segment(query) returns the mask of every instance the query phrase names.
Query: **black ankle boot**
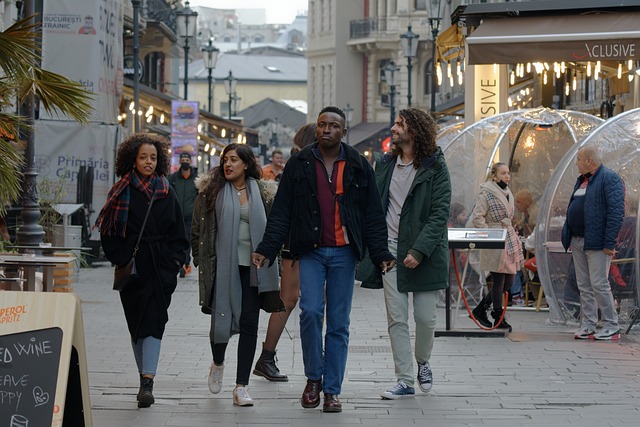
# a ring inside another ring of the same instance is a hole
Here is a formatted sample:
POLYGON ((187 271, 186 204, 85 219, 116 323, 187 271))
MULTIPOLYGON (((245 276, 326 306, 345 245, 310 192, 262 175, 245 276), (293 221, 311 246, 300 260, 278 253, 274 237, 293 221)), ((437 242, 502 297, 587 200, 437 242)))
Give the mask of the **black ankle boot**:
POLYGON ((494 326, 498 329, 506 329, 509 331, 507 332, 512 332, 512 327, 507 321, 503 319, 500 323, 498 323, 502 314, 502 311, 492 311, 491 314, 494 319, 494 326))
POLYGON ((154 378, 142 377, 141 382, 141 391, 138 395, 138 408, 147 408, 151 406, 155 401, 153 394, 154 378))
POLYGON ((276 352, 268 351, 263 349, 261 354, 257 362, 253 371, 255 375, 261 376, 272 382, 287 382, 288 379, 287 375, 281 374, 275 362, 275 358, 276 352))
POLYGON ((482 299, 476 308, 472 310, 472 314, 479 323, 486 328, 491 328, 493 325, 489 319, 487 315, 487 311, 491 303, 491 298, 489 294, 482 299))
POLYGON ((140 397, 143 391, 143 378, 142 374, 139 374, 140 384, 139 390, 136 397, 137 401, 141 400, 140 399, 140 397))

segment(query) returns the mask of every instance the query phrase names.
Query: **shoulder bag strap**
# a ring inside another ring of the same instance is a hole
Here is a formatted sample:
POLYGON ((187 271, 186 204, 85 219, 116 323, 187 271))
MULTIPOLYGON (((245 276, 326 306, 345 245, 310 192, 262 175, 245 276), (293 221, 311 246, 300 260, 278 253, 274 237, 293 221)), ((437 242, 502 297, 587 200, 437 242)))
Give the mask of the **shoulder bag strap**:
POLYGON ((135 258, 136 255, 138 250, 139 246, 144 230, 150 211, 152 206, 155 199, 155 193, 151 196, 151 200, 143 221, 143 222, 138 239, 134 248, 132 257, 135 258))

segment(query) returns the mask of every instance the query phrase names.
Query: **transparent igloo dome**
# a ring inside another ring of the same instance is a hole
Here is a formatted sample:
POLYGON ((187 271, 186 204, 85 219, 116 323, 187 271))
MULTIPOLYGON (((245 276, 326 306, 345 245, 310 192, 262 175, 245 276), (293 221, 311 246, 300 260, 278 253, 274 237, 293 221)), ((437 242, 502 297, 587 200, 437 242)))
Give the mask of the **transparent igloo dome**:
POLYGON ((604 121, 600 118, 580 112, 537 108, 505 112, 479 121, 468 127, 454 137, 443 149, 444 155, 450 172, 452 184, 452 203, 463 203, 467 213, 471 211, 482 182, 484 181, 493 162, 500 161, 509 165, 512 174, 510 186, 514 194, 521 190, 528 190, 532 195, 534 207, 544 192, 547 181, 557 164, 570 147, 585 137, 594 129, 604 121))
MULTIPOLYGON (((537 108, 506 112, 481 120, 466 128, 446 144, 440 143, 451 175, 452 189, 451 218, 450 225, 457 227, 466 226, 459 219, 458 212, 471 213, 481 184, 485 180, 492 164, 498 160, 509 165, 511 172, 511 180, 510 187, 516 198, 523 197, 517 193, 526 194, 530 201, 527 217, 531 231, 535 225, 539 203, 550 176, 567 151, 578 142, 582 140, 604 121, 598 117, 580 112, 542 108, 537 108)), ((468 293, 476 299, 481 292, 485 280, 478 270, 478 250, 469 253, 469 264, 471 268, 464 276, 464 286, 468 293)))
POLYGON ((637 281, 638 261, 636 249, 639 240, 638 231, 639 184, 640 178, 640 109, 635 109, 609 119, 578 144, 570 148, 558 164, 550 178, 540 203, 536 233, 536 256, 538 271, 550 309, 549 320, 553 323, 564 323, 579 320, 579 301, 575 283, 575 274, 570 254, 565 253, 559 242, 569 200, 579 173, 575 164, 576 155, 581 146, 594 144, 599 148, 604 165, 616 171, 625 183, 625 216, 618 240, 616 259, 613 260, 609 279, 622 324, 633 317, 638 307, 639 295, 637 281))
POLYGON ((459 120, 453 123, 451 123, 441 126, 436 137, 437 143, 443 150, 450 144, 452 140, 456 138, 464 129, 464 121, 459 120))

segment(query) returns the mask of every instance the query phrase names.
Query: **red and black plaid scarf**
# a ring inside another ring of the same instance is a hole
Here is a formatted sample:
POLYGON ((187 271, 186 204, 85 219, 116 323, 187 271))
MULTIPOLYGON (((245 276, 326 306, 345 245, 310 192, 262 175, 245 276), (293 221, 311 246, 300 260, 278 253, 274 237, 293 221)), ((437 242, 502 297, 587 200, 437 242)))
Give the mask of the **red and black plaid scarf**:
POLYGON ((129 185, 131 185, 145 195, 150 201, 152 196, 155 200, 167 197, 169 183, 165 177, 156 175, 155 173, 148 177, 140 177, 136 172, 130 172, 124 176, 110 189, 106 203, 100 212, 94 226, 103 234, 117 236, 125 237, 126 226, 128 217, 128 212, 130 200, 130 192, 129 185))

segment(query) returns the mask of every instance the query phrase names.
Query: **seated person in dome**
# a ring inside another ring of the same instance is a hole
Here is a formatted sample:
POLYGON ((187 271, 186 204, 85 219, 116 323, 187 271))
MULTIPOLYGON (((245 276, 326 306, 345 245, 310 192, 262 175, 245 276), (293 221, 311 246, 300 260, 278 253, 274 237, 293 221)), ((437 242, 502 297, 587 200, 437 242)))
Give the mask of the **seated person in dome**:
MULTIPOLYGON (((514 198, 515 212, 512 221, 514 227, 520 237, 526 237, 532 234, 535 226, 531 214, 533 202, 533 198, 530 191, 523 189, 515 193, 514 198)), ((522 293, 523 286, 525 281, 522 271, 518 271, 514 280, 514 283, 509 293, 509 305, 523 305, 525 299, 522 293)))
POLYGON ((517 192, 514 196, 515 212, 512 223, 521 237, 528 237, 533 231, 535 224, 532 212, 533 198, 531 192, 523 189, 517 192))

